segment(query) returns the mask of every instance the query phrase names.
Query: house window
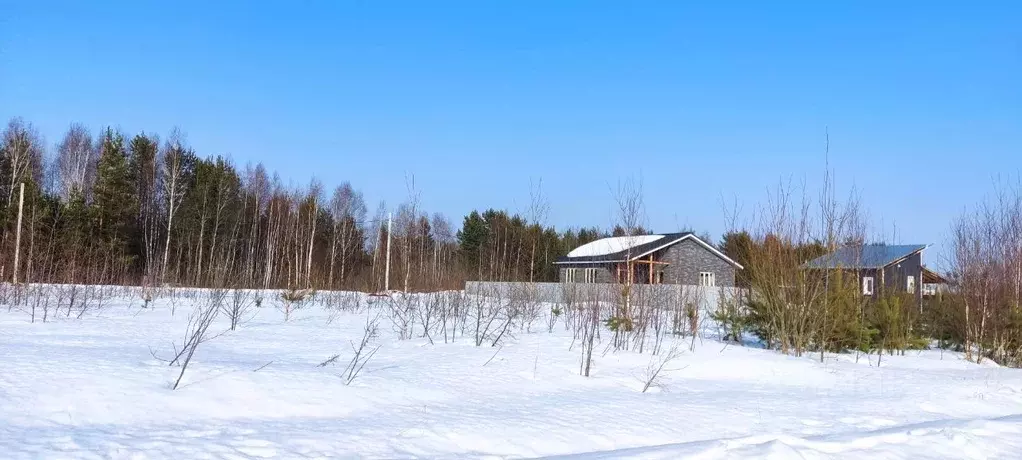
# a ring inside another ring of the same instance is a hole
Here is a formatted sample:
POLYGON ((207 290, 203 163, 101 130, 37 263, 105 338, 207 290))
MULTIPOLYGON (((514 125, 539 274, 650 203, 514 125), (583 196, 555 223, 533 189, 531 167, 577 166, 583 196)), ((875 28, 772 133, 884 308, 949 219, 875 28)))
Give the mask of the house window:
POLYGON ((873 295, 874 291, 874 277, 862 277, 862 291, 863 295, 873 295))
POLYGON ((715 287, 715 274, 712 272, 699 272, 699 286, 710 287, 715 287))
POLYGON ((924 283, 922 286, 922 294, 925 296, 932 296, 936 295, 937 291, 937 284, 931 283, 924 283))
POLYGON ((907 284, 906 288, 908 293, 914 293, 916 285, 915 284, 915 277, 913 276, 908 276, 907 279, 907 284))
POLYGON ((584 271, 584 283, 597 283, 597 270, 599 269, 593 268, 585 268, 584 271))
POLYGON ((567 268, 565 270, 564 283, 572 283, 576 282, 577 268, 567 268))

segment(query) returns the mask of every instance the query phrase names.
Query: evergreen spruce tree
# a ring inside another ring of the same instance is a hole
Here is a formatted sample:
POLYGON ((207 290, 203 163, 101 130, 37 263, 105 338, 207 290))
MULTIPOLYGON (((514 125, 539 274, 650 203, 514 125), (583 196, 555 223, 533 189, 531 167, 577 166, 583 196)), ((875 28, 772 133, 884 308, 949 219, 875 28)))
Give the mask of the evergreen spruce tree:
POLYGON ((125 146, 124 136, 108 127, 101 137, 91 212, 95 225, 93 230, 94 244, 102 249, 99 255, 105 260, 101 274, 103 281, 117 281, 126 275, 130 275, 129 269, 133 266, 134 258, 129 243, 136 232, 137 197, 134 190, 128 156, 125 146))
POLYGON ((124 137, 119 133, 114 132, 111 128, 107 128, 102 136, 97 171, 97 177, 93 192, 93 206, 97 229, 103 239, 109 243, 117 245, 116 250, 123 250, 133 228, 137 207, 128 158, 124 143, 124 137))
POLYGON ((488 236, 489 231, 486 223, 477 211, 472 211, 464 220, 462 229, 458 231, 457 238, 462 255, 467 268, 473 269, 477 268, 480 257, 481 247, 488 236))

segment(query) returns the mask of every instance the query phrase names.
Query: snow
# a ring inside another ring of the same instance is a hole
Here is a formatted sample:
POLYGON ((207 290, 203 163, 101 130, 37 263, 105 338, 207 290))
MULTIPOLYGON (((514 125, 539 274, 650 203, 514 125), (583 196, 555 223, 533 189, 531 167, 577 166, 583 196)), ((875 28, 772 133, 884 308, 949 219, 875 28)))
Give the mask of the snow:
POLYGON ((380 350, 350 387, 338 376, 344 366, 316 366, 334 354, 350 360, 350 341, 359 342, 366 319, 381 312, 376 306, 360 312, 339 312, 314 305, 296 311, 290 321, 270 305, 256 309, 250 321, 200 346, 179 390, 169 389, 179 370, 159 360, 183 334, 190 300, 178 300, 173 314, 168 299, 158 299, 146 310, 135 300, 123 297, 77 319, 60 316, 32 324, 24 311, 0 309, 0 456, 6 459, 85 458, 179 459, 186 458, 451 458, 550 457, 584 460, 614 458, 1012 458, 1022 451, 1022 371, 966 362, 956 352, 910 351, 904 356, 885 356, 878 369, 875 356, 838 355, 793 357, 757 348, 721 344, 709 329, 690 352, 691 338, 675 339, 685 352, 669 367, 664 389, 642 393, 639 377, 651 361, 650 353, 606 352, 606 342, 596 348, 591 378, 578 376, 579 349, 561 323, 549 334, 541 321, 498 348, 474 346, 469 336, 452 343, 421 338, 398 340, 385 316, 381 321, 380 350))
POLYGON ((663 238, 665 235, 638 235, 634 236, 610 237, 601 239, 582 245, 568 253, 568 257, 587 257, 611 254, 641 245, 653 242, 663 238))

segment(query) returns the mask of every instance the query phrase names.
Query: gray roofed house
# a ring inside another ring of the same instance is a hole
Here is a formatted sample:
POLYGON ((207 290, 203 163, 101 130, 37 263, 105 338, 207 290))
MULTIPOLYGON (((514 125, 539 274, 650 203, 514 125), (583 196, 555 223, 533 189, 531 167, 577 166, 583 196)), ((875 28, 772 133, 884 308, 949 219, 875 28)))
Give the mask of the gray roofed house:
POLYGON ((922 262, 922 252, 929 246, 919 244, 903 245, 867 244, 845 246, 834 251, 805 263, 802 267, 812 270, 843 270, 857 273, 863 295, 876 296, 885 290, 893 290, 914 294, 920 301, 923 296, 935 294, 947 281, 937 273, 925 268, 922 262))
POLYGON ((742 266, 690 232, 603 238, 581 246, 571 251, 567 256, 559 258, 555 263, 559 268, 559 278, 561 282, 574 283, 621 283, 629 278, 636 284, 677 284, 711 286, 734 286, 735 270, 744 268, 742 266))
POLYGON ((805 268, 857 269, 877 269, 885 267, 900 260, 908 257, 927 248, 927 245, 894 245, 870 244, 868 245, 856 245, 842 247, 833 252, 810 261, 805 264, 805 268))

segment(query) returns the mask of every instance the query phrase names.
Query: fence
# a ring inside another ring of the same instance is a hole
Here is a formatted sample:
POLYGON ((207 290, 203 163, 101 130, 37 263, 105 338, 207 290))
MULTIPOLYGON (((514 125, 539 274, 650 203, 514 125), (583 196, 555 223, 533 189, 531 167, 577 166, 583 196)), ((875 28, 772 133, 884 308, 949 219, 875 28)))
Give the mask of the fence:
MULTIPOLYGON (((576 298, 595 298, 607 301, 613 301, 620 298, 623 285, 603 283, 541 283, 468 281, 464 291, 469 294, 509 297, 515 292, 525 289, 533 290, 540 301, 553 303, 565 303, 569 296, 576 298)), ((633 284, 631 293, 632 303, 642 304, 645 299, 674 299, 680 303, 694 303, 707 312, 716 310, 720 297, 733 298, 743 291, 733 287, 706 287, 700 286, 663 284, 657 285, 633 284)))

